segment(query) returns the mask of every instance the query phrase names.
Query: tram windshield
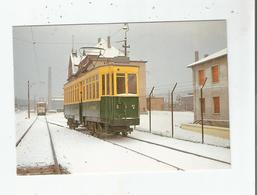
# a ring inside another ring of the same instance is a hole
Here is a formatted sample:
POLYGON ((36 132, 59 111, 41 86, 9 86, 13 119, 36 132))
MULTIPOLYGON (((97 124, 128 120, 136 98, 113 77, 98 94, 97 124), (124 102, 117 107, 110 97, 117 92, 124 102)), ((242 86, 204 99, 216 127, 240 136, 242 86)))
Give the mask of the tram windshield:
POLYGON ((124 94, 125 92, 125 74, 123 73, 117 73, 116 77, 117 85, 117 94, 124 94))
POLYGON ((128 93, 131 94, 136 94, 137 92, 137 81, 136 74, 128 74, 128 93))

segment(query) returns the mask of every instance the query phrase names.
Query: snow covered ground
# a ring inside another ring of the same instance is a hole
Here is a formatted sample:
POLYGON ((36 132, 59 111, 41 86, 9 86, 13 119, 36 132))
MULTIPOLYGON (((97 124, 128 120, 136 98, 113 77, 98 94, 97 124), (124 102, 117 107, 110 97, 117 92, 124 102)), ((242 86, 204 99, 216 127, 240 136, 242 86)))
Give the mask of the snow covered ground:
MULTIPOLYGON (((65 168, 72 173, 107 172, 116 172, 159 171, 176 170, 175 168, 163 163, 112 144, 103 140, 96 138, 74 130, 50 124, 51 131, 58 161, 65 168)), ((140 152, 152 157, 186 170, 198 169, 221 169, 231 167, 229 165, 185 154, 175 151, 150 145, 145 143, 138 143, 138 141, 120 137, 112 137, 108 140, 113 142, 140 152)), ((17 148, 17 166, 25 166, 48 165, 53 164, 50 148, 50 143, 44 117, 39 117, 33 127, 25 137, 17 148)), ((141 115, 141 125, 137 127, 138 131, 133 131, 130 136, 144 140, 151 141, 156 143, 191 152, 225 161, 230 162, 230 149, 203 144, 196 143, 170 138, 168 133, 163 136, 148 133, 142 131, 147 131, 148 119, 148 115, 141 115)), ((153 122, 152 126, 153 132, 158 132, 155 134, 160 134, 165 133, 164 129, 168 126, 168 114, 155 112, 152 116, 153 122), (159 121, 155 120, 159 117, 159 121), (159 125, 156 125, 157 121, 159 125)), ((16 120, 17 132, 29 126, 29 121, 24 117, 25 113, 16 113, 16 120)), ((67 126, 63 113, 52 113, 47 115, 48 121, 67 126)), ((176 127, 175 136, 178 136, 178 123, 187 121, 190 122, 190 115, 192 118, 192 113, 178 113, 180 116, 180 121, 175 121, 176 127)), ((198 134, 186 130, 185 133, 198 134)), ((34 121, 30 119, 31 124, 34 121)), ((17 139, 19 138, 17 133, 17 139)), ((210 135, 210 139, 213 139, 210 135)))
POLYGON ((53 164, 53 160, 49 137, 45 120, 43 116, 40 116, 30 130, 23 139, 16 149, 17 165, 22 167, 27 166, 45 166, 53 164))
POLYGON ((25 111, 18 111, 20 112, 16 112, 15 115, 16 131, 16 141, 18 140, 27 129, 34 120, 36 118, 36 114, 34 113, 30 113, 30 118, 27 118, 27 112, 25 111))
MULTIPOLYGON (((183 139, 199 142, 201 142, 202 136, 200 133, 187 130, 179 128, 182 123, 191 123, 193 122, 194 114, 193 112, 174 112, 174 138, 183 139)), ((168 111, 152 111, 151 117, 152 121, 151 126, 151 132, 154 134, 170 137, 172 133, 171 128, 171 113, 168 111)), ((229 140, 205 134, 205 140, 204 138, 205 143, 219 146, 228 147, 230 146, 230 142, 229 140)), ((136 126, 136 130, 142 131, 149 132, 149 115, 147 114, 143 114, 145 115, 140 115, 140 125, 136 126)))
MULTIPOLYGON (((193 170, 198 169, 196 170, 215 169, 225 169, 230 167, 230 165, 223 163, 222 163, 208 159, 199 157, 194 155, 181 152, 162 147, 147 143, 136 140, 130 139, 123 137, 117 137, 117 136, 110 139, 107 139, 115 143, 142 153, 144 154, 160 160, 161 161, 168 163, 184 170, 193 170)), ((184 143, 180 141, 177 144, 176 148, 180 148, 180 146, 184 144, 184 143)), ((171 141, 169 145, 173 147, 174 144, 171 141)), ((157 141, 155 138, 155 143, 159 143, 157 137, 157 141)), ((193 150, 198 151, 199 149, 200 148, 196 148, 193 150)))
POLYGON ((147 133, 148 132, 133 131, 133 133, 129 136, 132 137, 137 138, 159 144, 172 147, 178 149, 183 150, 201 155, 210 157, 224 161, 229 162, 231 161, 230 153, 230 149, 226 148, 213 146, 199 143, 194 143, 192 142, 175 139, 165 137, 147 133))
POLYGON ((106 172, 123 172, 146 171, 154 171, 177 170, 173 168, 161 163, 122 148, 116 146, 97 138, 81 133, 77 131, 71 130, 53 125, 50 125, 51 130, 54 144, 55 144, 57 157, 59 162, 63 167, 67 168, 69 172, 73 173, 106 172))

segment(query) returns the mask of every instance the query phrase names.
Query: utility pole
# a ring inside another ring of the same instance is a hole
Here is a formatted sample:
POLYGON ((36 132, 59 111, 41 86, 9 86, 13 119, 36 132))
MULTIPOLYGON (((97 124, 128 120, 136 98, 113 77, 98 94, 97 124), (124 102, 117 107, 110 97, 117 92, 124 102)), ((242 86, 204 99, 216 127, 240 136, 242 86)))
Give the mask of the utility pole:
POLYGON ((201 122, 202 136, 202 145, 204 142, 204 134, 203 119, 203 88, 207 80, 207 77, 206 77, 202 86, 200 89, 201 104, 200 106, 201 114, 201 122))
POLYGON ((151 134, 151 98, 153 93, 154 87, 155 86, 153 86, 150 93, 149 94, 149 131, 151 134))
POLYGON ((176 82, 171 92, 171 119, 172 125, 171 123, 172 127, 172 139, 174 136, 174 128, 173 113, 173 97, 174 91, 177 85, 177 84, 176 82))
POLYGON ((128 54, 127 49, 127 48, 131 48, 129 47, 131 46, 127 45, 127 33, 129 29, 128 25, 129 24, 125 23, 122 29, 125 31, 124 43, 125 44, 121 46, 124 47, 124 54, 126 58, 127 56, 127 52, 128 54))
POLYGON ((28 118, 30 118, 30 84, 28 79, 27 85, 28 91, 28 95, 27 93, 28 97, 28 118))

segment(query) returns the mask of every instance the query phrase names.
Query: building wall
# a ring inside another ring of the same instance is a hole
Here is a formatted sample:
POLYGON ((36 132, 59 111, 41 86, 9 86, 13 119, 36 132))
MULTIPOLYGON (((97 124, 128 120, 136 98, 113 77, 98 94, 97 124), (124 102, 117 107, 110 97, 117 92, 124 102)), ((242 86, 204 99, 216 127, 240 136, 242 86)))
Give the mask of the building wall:
POLYGON ((223 56, 206 62, 202 64, 196 65, 192 67, 193 73, 194 96, 194 120, 201 120, 200 101, 200 86, 198 82, 199 78, 198 71, 201 70, 205 70, 205 77, 207 77, 206 83, 203 89, 203 98, 205 98, 205 112, 203 115, 204 121, 214 121, 214 125, 218 125, 222 124, 222 126, 228 126, 229 116, 229 105, 228 82, 228 73, 227 56, 223 56), (212 71, 211 67, 215 65, 219 65, 218 71, 219 73, 219 80, 216 84, 212 82, 212 71), (220 113, 214 113, 214 108, 213 97, 218 96, 220 97, 220 113))
POLYGON ((189 95, 191 96, 182 96, 181 99, 181 104, 182 110, 187 111, 193 111, 193 95, 189 95))
POLYGON ((51 101, 52 105, 52 109, 51 107, 52 110, 63 111, 64 105, 64 100, 62 99, 52 99, 52 103, 51 101))
MULTIPOLYGON (((151 110, 157 110, 161 111, 164 110, 164 98, 162 97, 151 97, 151 110)), ((149 98, 147 98, 147 108, 149 111, 149 104, 150 106, 149 102, 149 98)))

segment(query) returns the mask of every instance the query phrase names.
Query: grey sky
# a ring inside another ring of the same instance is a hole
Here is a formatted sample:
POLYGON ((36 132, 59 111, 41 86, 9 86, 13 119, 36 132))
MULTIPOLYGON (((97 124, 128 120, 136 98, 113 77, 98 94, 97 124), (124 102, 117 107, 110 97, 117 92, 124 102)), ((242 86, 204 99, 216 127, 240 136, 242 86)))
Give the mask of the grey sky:
MULTIPOLYGON (((194 51, 199 50, 201 59, 204 54, 211 54, 226 47, 227 43, 226 32, 226 25, 225 21, 201 21, 197 22, 177 22, 155 23, 143 23, 129 24, 128 41, 130 46, 129 53, 130 58, 134 60, 147 60, 147 87, 148 89, 155 85, 158 92, 168 91, 175 82, 179 83, 178 88, 185 89, 190 88, 192 80, 192 72, 186 66, 194 61, 194 51)), ((122 49, 120 41, 124 38, 124 33, 121 29, 124 24, 107 24, 103 25, 84 25, 50 26, 13 27, 14 65, 15 91, 15 97, 26 99, 27 95, 26 83, 28 79, 32 83, 31 92, 31 97, 47 97, 47 78, 48 66, 52 66, 52 92, 53 96, 61 96, 63 93, 63 85, 66 81, 69 56, 72 45, 72 35, 74 35, 74 48, 78 49, 82 46, 94 46, 97 42, 97 38, 101 37, 105 39, 110 35, 112 45, 119 49, 122 49), (34 39, 34 50, 32 44, 34 39)))

